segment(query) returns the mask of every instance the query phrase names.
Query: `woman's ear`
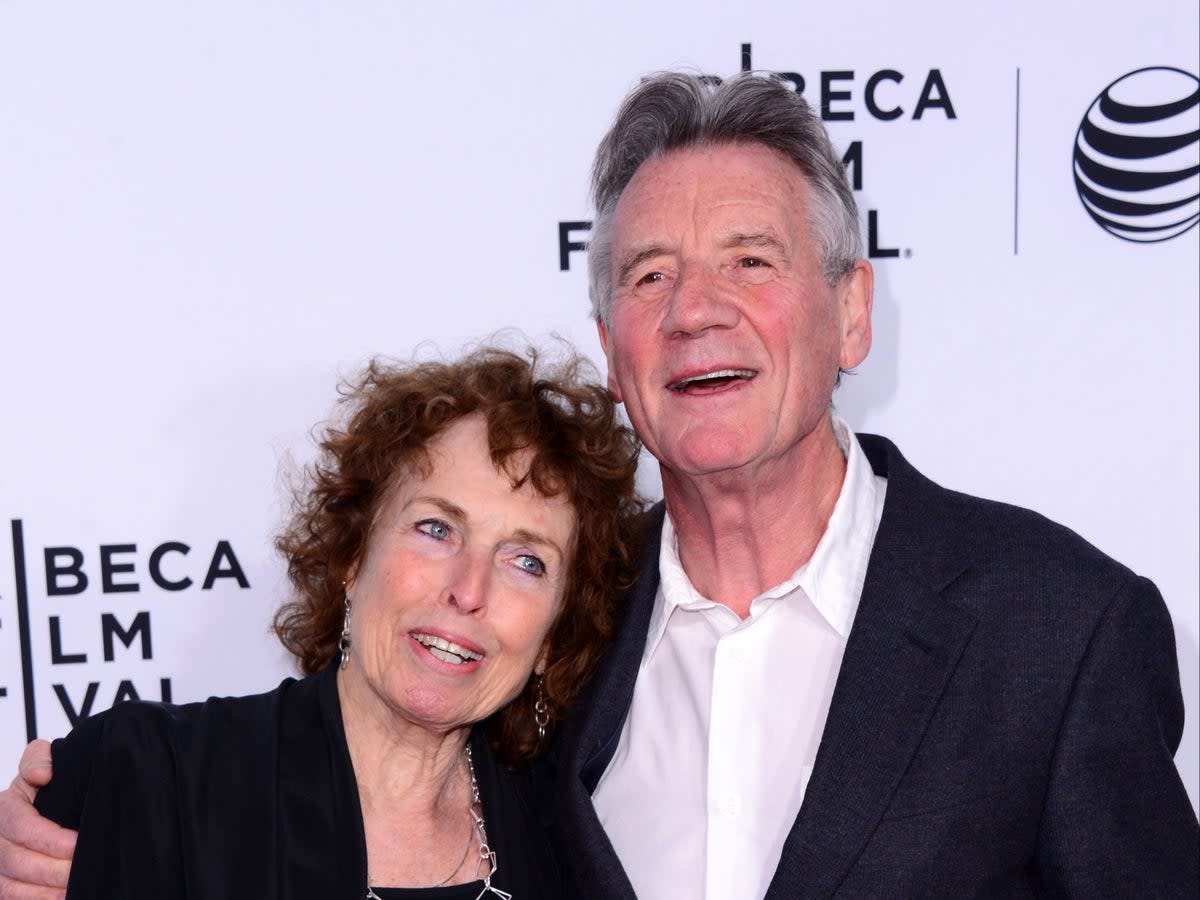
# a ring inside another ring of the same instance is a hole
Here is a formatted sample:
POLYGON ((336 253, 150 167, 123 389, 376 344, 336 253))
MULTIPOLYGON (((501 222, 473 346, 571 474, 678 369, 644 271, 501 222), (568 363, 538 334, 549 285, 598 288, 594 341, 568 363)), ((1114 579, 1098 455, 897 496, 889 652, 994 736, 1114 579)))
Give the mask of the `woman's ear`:
POLYGON ((359 565, 359 559, 351 563, 344 576, 342 583, 345 596, 348 597, 352 594, 356 585, 357 576, 359 565))

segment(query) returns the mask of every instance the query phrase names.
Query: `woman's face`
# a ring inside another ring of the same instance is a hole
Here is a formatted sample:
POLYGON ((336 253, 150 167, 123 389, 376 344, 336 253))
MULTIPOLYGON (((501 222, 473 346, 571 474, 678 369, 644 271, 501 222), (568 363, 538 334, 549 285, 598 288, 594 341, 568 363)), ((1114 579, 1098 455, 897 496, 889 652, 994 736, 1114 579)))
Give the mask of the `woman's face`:
MULTIPOLYGON (((445 731, 485 719, 519 693, 534 668, 541 669, 545 638, 561 606, 574 537, 576 513, 565 497, 545 498, 527 483, 514 491, 509 474, 495 468, 489 456, 485 422, 481 416, 467 416, 447 428, 429 447, 431 468, 428 476, 412 475, 394 489, 376 517, 362 562, 346 587, 351 605, 351 658, 341 677, 352 698, 381 703, 394 714, 432 731, 445 731)), ((512 460, 518 467, 525 461, 518 455, 512 460)))

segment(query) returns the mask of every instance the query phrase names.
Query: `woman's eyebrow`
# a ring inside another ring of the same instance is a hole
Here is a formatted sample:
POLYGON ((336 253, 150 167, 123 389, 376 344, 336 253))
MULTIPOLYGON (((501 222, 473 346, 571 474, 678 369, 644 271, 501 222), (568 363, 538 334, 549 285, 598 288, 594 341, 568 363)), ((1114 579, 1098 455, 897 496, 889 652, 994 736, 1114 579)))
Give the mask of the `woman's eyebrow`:
POLYGON ((552 539, 538 532, 526 529, 517 529, 512 536, 514 540, 523 543, 537 544, 548 547, 552 549, 561 556, 563 555, 563 549, 552 539))
POLYGON ((436 495, 419 495, 414 498, 414 502, 421 502, 429 504, 436 507, 449 517, 464 521, 469 519, 466 510, 446 498, 436 495))
MULTIPOLYGON (((438 495, 419 495, 414 498, 414 502, 425 503, 437 507, 445 516, 462 522, 469 523, 470 517, 466 510, 448 499, 438 495)), ((511 533, 511 541, 540 545, 555 550, 560 556, 564 555, 563 548, 554 540, 546 535, 532 529, 518 528, 511 533)))

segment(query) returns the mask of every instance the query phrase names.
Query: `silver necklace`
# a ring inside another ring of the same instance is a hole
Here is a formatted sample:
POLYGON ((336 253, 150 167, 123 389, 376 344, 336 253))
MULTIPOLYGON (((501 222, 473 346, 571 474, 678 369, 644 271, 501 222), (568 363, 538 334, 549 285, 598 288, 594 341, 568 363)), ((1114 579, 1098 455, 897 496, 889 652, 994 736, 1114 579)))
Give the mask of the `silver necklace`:
MULTIPOLYGON (((467 845, 462 858, 451 873, 442 881, 432 887, 441 887, 446 885, 461 868, 470 850, 471 838, 477 833, 479 844, 479 856, 476 868, 477 875, 482 868, 486 871, 483 877, 483 888, 475 900, 480 900, 490 893, 501 900, 512 900, 512 895, 491 885, 491 879, 498 870, 497 856, 488 843, 479 790, 474 768, 471 748, 468 742, 465 748, 471 787, 471 802, 468 809, 474 826, 468 837, 467 845)), ((366 900, 383 900, 374 891, 371 885, 373 880, 368 871, 366 900)))
POLYGON ((512 900, 512 894, 498 889, 491 884, 491 879, 498 870, 497 854, 489 847, 482 811, 482 806, 472 758, 471 746, 467 743, 466 748, 471 785, 472 797, 470 812, 479 835, 479 862, 476 869, 486 866, 486 872, 483 879, 483 888, 475 900, 480 900, 490 893, 503 900, 512 900))

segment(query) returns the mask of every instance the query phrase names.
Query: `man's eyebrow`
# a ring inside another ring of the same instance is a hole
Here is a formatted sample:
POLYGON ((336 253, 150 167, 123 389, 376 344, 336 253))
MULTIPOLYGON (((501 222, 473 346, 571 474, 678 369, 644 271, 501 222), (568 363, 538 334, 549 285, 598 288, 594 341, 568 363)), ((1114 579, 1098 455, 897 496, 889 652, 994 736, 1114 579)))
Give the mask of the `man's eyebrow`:
MULTIPOLYGON (((731 249, 739 247, 758 248, 774 250, 787 259, 789 255, 786 244, 771 231, 756 231, 754 232, 736 232, 728 235, 719 242, 722 249, 731 249)), ((620 285, 626 283, 632 272, 648 260, 669 252, 664 245, 652 244, 639 249, 632 250, 623 257, 619 268, 616 284, 620 285)))
POLYGON ((725 249, 732 249, 740 247, 746 247, 768 249, 776 251, 785 257, 789 256, 787 248, 783 241, 770 231, 763 231, 759 232, 738 232, 727 235, 721 242, 721 246, 725 249))
POLYGON ((650 245, 638 250, 632 250, 623 257, 618 271, 617 284, 624 284, 634 270, 647 260, 666 253, 666 249, 661 245, 650 245))

